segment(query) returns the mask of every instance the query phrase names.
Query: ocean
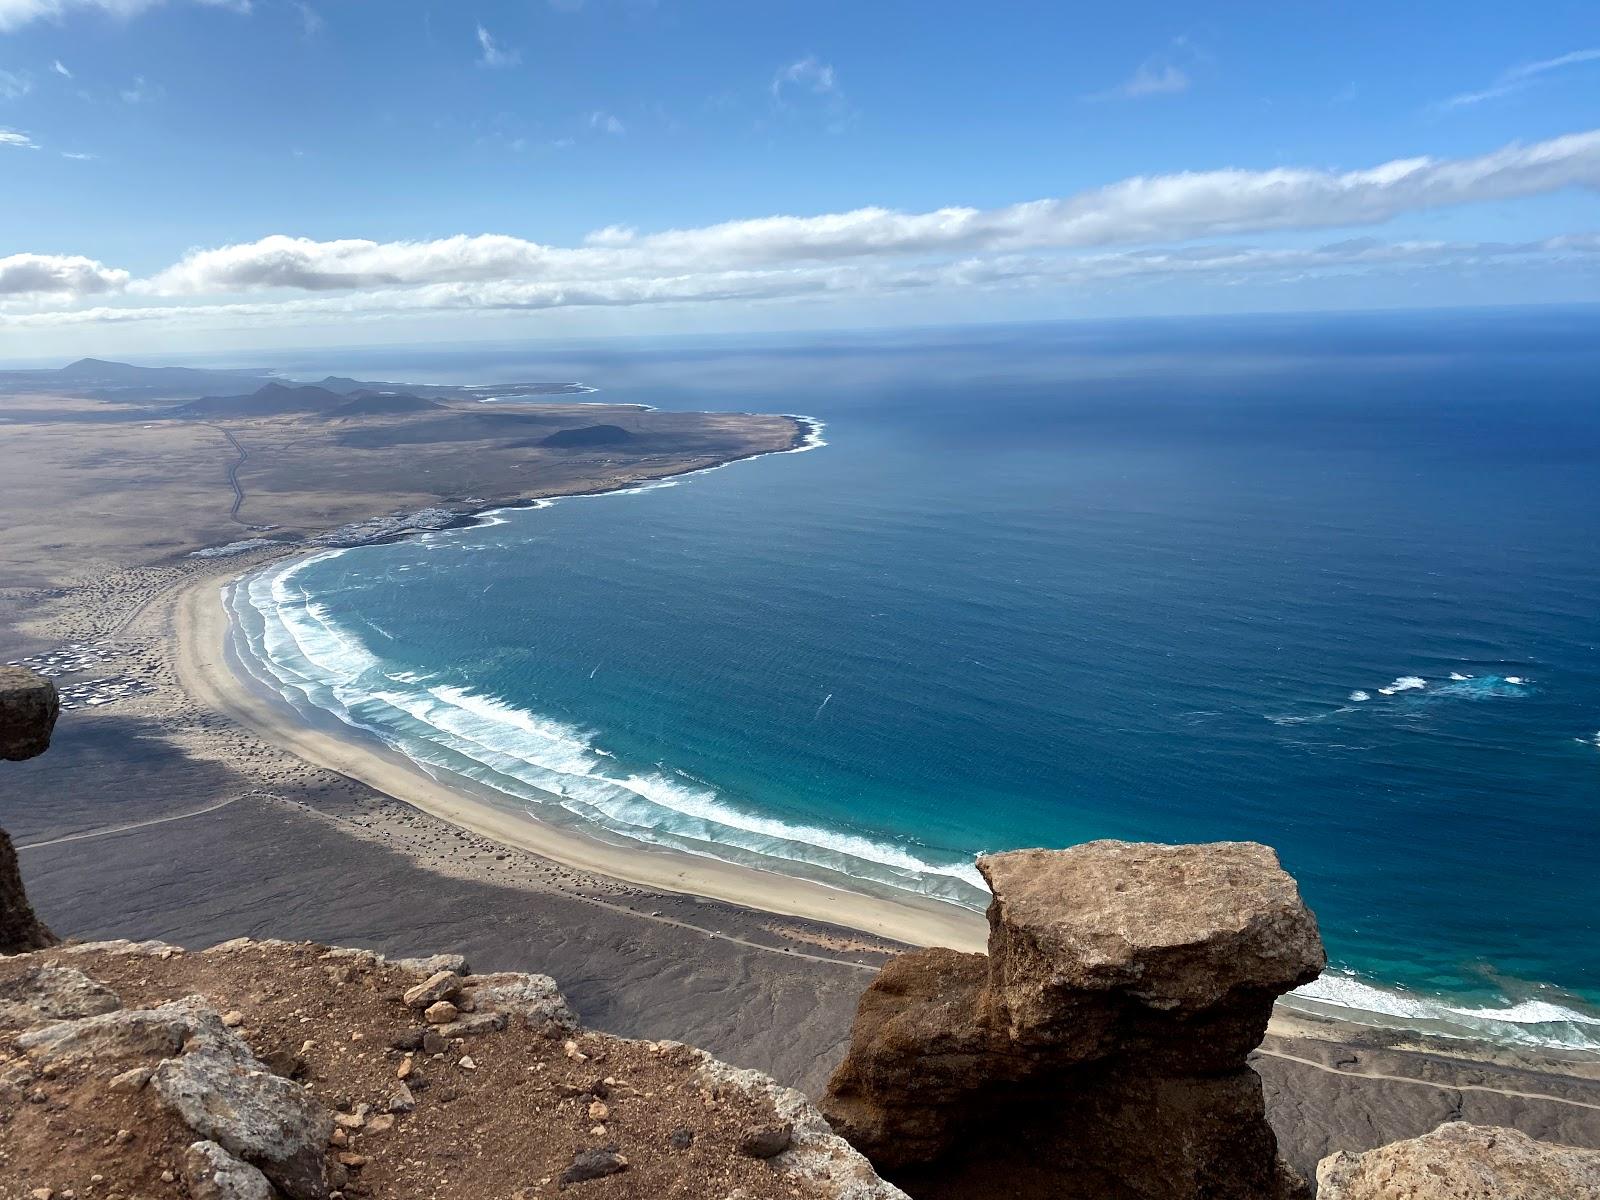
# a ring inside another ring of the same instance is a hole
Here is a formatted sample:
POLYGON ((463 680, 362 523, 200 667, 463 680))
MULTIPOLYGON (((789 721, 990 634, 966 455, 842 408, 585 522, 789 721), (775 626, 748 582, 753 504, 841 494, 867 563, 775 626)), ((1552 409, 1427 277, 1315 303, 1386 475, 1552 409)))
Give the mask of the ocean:
POLYGON ((294 374, 484 383, 535 379, 591 384, 597 401, 807 414, 824 423, 823 445, 619 493, 492 513, 479 526, 276 564, 233 590, 239 648, 249 669, 302 709, 339 716, 441 773, 469 775, 536 817, 849 887, 903 889, 981 908, 975 852, 1109 837, 1166 841, 1255 839, 1274 846, 1318 915, 1333 967, 1296 1000, 1309 1009, 1511 1042, 1600 1048, 1600 312, 1576 309, 1096 322, 885 333, 307 353, 274 364, 294 374))

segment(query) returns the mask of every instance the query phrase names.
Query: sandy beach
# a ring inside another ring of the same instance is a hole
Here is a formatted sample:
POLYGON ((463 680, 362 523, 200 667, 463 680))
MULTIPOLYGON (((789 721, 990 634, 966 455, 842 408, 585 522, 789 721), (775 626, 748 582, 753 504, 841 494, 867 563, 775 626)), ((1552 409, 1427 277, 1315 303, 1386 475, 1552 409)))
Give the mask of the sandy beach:
POLYGON ((356 779, 382 793, 501 844, 527 850, 573 868, 652 888, 705 896, 759 910, 829 922, 911 945, 939 945, 982 951, 988 928, 981 915, 934 901, 880 899, 718 861, 649 847, 616 847, 540 821, 504 812, 474 798, 469 792, 435 779, 403 756, 355 733, 345 737, 308 726, 294 711, 243 680, 229 664, 225 647, 228 620, 219 589, 238 574, 236 570, 201 575, 175 596, 176 666, 179 683, 199 704, 228 715, 260 737, 310 762, 356 779))

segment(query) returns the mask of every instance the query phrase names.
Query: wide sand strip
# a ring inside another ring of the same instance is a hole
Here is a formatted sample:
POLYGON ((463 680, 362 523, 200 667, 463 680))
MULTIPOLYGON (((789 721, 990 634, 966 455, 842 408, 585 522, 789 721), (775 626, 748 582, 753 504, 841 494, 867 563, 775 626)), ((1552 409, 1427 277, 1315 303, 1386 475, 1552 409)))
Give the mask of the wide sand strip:
POLYGON ((365 738, 339 735, 309 726, 288 706, 270 699, 238 677, 226 658, 228 617, 220 594, 231 573, 205 574, 177 591, 172 620, 177 642, 175 664, 180 684, 201 707, 228 714, 262 739, 316 765, 332 769, 425 812, 503 844, 530 851, 574 869, 593 872, 645 887, 703 896, 764 911, 825 921, 914 945, 940 945, 966 950, 984 950, 988 928, 982 915, 933 900, 879 898, 661 848, 614 846, 527 816, 504 812, 430 775, 402 755, 365 738))

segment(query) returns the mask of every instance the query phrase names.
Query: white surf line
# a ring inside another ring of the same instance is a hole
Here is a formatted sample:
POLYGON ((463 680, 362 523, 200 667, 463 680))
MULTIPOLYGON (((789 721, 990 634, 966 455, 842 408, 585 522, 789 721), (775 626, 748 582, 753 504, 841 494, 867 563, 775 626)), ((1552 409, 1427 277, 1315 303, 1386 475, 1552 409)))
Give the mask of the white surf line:
POLYGON ((14 846, 14 850, 20 851, 123 833, 165 823, 182 820, 216 811, 229 805, 244 797, 236 795, 201 809, 123 825, 99 829, 42 841, 14 846))
POLYGON ((1342 1068, 1295 1055, 1258 1047, 1255 1053, 1311 1067, 1327 1073, 1362 1079, 1411 1083, 1447 1091, 1476 1091, 1514 1098, 1549 1102, 1600 1111, 1600 1104, 1547 1094, 1525 1092, 1479 1084, 1445 1083, 1408 1076, 1369 1072, 1342 1068))

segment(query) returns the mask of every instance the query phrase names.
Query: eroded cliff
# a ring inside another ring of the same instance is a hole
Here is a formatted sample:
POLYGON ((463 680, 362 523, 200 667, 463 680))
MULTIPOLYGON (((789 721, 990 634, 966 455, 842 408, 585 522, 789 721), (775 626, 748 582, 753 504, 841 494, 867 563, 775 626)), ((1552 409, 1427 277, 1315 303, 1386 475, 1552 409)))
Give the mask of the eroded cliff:
POLYGON ((1165 1200, 1176 1197, 1252 1200, 1296 1194, 1302 1185, 1279 1162, 1259 1083, 1245 1057, 1262 1039, 1275 997, 1315 977, 1326 962, 1314 919, 1270 848, 1250 843, 1170 846, 1101 841, 1062 851, 1027 850, 984 857, 978 863, 993 892, 988 955, 931 948, 893 960, 863 996, 847 1057, 834 1076, 821 1106, 834 1126, 917 1199, 993 1197, 1015 1200, 1165 1200))

